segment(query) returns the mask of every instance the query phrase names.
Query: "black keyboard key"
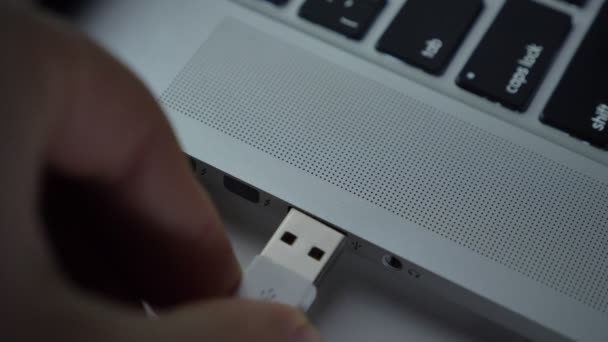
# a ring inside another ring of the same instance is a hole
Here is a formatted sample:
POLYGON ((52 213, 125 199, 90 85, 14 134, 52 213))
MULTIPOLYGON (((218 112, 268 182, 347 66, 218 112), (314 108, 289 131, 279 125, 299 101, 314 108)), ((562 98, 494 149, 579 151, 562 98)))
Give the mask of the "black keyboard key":
POLYGON ((573 4, 577 6, 584 6, 587 2, 587 0, 563 0, 569 3, 573 4))
POLYGON ((302 6, 300 10, 300 16, 308 20, 321 25, 353 39, 361 39, 369 29, 375 19, 386 5, 386 0, 307 0, 302 6))
POLYGON ((476 19, 483 8, 483 0, 408 0, 398 14, 380 40, 377 46, 378 50, 389 54, 407 63, 420 68, 431 74, 440 74, 444 71, 476 19))
POLYGON ((264 0, 266 1, 274 4, 280 6, 284 5, 289 1, 287 0, 264 0))
POLYGON ((556 55, 571 29, 571 20, 569 16, 529 0, 508 0, 487 32, 457 79, 457 83, 460 87, 517 111, 522 111, 526 110, 556 55))
POLYGON ((606 2, 592 25, 543 112, 541 121, 564 131, 601 148, 608 149, 608 2, 606 2))

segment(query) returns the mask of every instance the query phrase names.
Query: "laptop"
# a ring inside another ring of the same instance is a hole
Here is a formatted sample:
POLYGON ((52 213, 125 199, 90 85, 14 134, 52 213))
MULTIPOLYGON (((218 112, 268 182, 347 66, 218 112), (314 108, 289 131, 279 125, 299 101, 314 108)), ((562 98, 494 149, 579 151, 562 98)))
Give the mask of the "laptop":
MULTIPOLYGON (((348 235, 346 248, 388 270, 396 283, 416 283, 534 340, 608 341, 608 118, 608 0, 195 0, 179 2, 146 2, 146 14, 133 19, 116 12, 111 33, 102 39, 147 82, 160 100, 198 176, 205 184, 234 193, 234 201, 248 201, 267 214, 281 215, 294 206, 348 235)), ((112 8, 140 6, 133 2, 116 2, 112 8)))

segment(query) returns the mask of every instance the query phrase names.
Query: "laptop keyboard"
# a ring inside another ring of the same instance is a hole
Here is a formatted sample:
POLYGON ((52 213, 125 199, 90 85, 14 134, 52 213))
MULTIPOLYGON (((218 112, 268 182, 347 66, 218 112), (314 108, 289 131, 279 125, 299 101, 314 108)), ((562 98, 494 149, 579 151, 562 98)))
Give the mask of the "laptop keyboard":
MULTIPOLYGON (((572 18, 567 14, 532 0, 507 0, 477 46, 454 82, 465 91, 499 104, 515 113, 526 111, 572 29, 572 18)), ((605 1, 595 21, 575 55, 539 119, 543 123, 599 148, 608 149, 608 62, 608 1, 605 1)), ((457 53, 460 46, 484 9, 484 0, 407 0, 375 44, 378 53, 389 55, 412 67, 417 68, 435 77, 442 75, 457 53)), ((390 0, 305 0, 297 12, 299 17, 356 41, 364 38, 390 0)), ((581 7, 587 4, 588 0, 553 0, 581 7)), ((283 5, 292 0, 257 0, 283 5)))

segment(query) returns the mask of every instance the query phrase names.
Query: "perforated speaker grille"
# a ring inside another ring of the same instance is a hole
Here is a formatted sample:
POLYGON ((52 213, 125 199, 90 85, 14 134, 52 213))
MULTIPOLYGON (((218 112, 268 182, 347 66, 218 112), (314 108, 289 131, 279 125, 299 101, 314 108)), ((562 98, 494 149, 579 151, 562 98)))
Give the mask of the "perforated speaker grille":
POLYGON ((604 313, 608 311, 608 184, 602 183, 532 151, 460 120, 427 104, 360 76, 229 19, 205 43, 161 97, 165 106, 197 120, 416 224, 512 269, 604 313))

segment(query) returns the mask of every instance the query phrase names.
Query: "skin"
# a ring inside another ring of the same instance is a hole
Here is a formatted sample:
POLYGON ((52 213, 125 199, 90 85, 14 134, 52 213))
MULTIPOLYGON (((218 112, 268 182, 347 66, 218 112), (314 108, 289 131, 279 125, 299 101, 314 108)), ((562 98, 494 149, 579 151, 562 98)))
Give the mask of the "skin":
POLYGON ((320 341, 319 336, 302 313, 281 305, 240 300, 231 297, 240 282, 241 272, 217 214, 208 196, 193 178, 169 125, 154 99, 142 84, 123 66, 89 40, 58 20, 30 8, 0 3, 0 39, 5 47, 0 54, 0 156, 3 160, 0 176, 0 341, 7 341, 311 341, 320 341), (150 320, 144 317, 138 301, 143 298, 159 308, 161 320, 150 320))

